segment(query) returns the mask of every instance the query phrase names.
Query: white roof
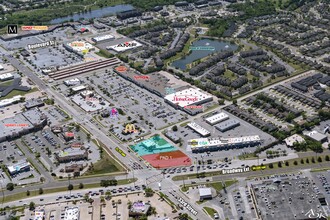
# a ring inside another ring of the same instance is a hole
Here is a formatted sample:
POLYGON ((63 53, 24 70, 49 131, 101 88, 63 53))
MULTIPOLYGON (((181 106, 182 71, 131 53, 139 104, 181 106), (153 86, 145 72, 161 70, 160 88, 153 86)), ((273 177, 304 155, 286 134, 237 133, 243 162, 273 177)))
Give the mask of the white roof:
POLYGON ((292 145, 296 142, 301 143, 305 141, 300 135, 296 134, 295 134, 283 140, 285 141, 287 146, 294 146, 292 145))
POLYGON ((26 161, 22 160, 24 161, 20 161, 12 165, 8 166, 7 167, 7 168, 10 174, 11 173, 18 172, 23 168, 28 167, 26 166, 30 166, 30 163, 26 161))
POLYGON ((65 211, 65 213, 64 220, 79 220, 79 214, 80 212, 78 207, 69 207, 71 208, 67 208, 65 211))
POLYGON ((198 133, 203 136, 206 136, 210 134, 210 132, 206 130, 206 129, 196 123, 192 122, 190 123, 188 123, 187 126, 194 130, 198 133))
POLYGON ((201 148, 205 147, 220 146, 218 147, 225 146, 238 144, 254 142, 258 142, 261 140, 258 134, 253 136, 247 136, 231 138, 208 138, 192 139, 187 142, 189 143, 188 146, 189 146, 193 149, 194 148, 201 148))
POLYGON ((121 52, 131 49, 142 46, 142 44, 134 40, 132 41, 123 42, 115 45, 114 45, 106 47, 106 49, 110 50, 111 49, 117 52, 121 52), (130 46, 122 46, 119 44, 126 44, 130 46))
POLYGON ((164 99, 165 99, 172 103, 179 105, 179 106, 184 108, 186 106, 197 104, 202 102, 207 99, 212 98, 212 96, 197 89, 193 88, 190 88, 167 95, 164 99))
POLYGON ((66 80, 63 82, 70 83, 75 82, 79 82, 81 81, 77 78, 72 79, 66 80))
POLYGON ((1 65, 0 64, 0 69, 4 69, 5 68, 1 65))
POLYGON ((89 50, 95 47, 91 44, 87 42, 81 41, 74 41, 67 44, 67 45, 73 49, 74 51, 83 52, 86 50, 89 50))
POLYGON ((212 196, 212 193, 211 188, 199 188, 199 193, 200 197, 205 196, 212 196))
POLYGON ((86 89, 86 86, 82 85, 75 87, 72 88, 72 90, 76 92, 76 91, 80 91, 86 89))
POLYGON ((11 98, 2 100, 0 100, 0 107, 7 106, 11 104, 16 101, 18 101, 24 96, 18 95, 11 98))
POLYGON ((105 35, 101 36, 93 37, 92 39, 96 41, 100 41, 109 39, 113 39, 116 38, 112 35, 105 35))
POLYGON ((34 220, 43 220, 45 215, 45 211, 43 210, 39 210, 41 211, 35 211, 35 215, 34 220))
POLYGON ((94 94, 94 92, 90 90, 84 90, 86 91, 82 91, 80 94, 83 96, 88 96, 94 94))
POLYGON ((8 73, 0 75, 0 78, 1 80, 6 79, 14 77, 13 76, 11 73, 8 73))
POLYGON ((220 113, 219 113, 210 117, 209 117, 205 119, 208 123, 213 124, 229 119, 229 117, 226 113, 222 112, 220 113))
POLYGON ((326 138, 327 138, 327 136, 315 130, 311 131, 304 131, 303 134, 312 138, 315 140, 320 141, 326 138))

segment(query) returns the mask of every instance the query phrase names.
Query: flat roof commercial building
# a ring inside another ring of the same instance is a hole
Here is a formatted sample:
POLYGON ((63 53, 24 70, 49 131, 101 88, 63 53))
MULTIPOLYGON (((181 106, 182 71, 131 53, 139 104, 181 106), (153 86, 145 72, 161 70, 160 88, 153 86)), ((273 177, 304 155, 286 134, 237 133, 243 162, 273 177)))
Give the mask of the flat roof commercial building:
POLYGON ((0 81, 4 81, 9 80, 14 78, 14 75, 10 73, 5 73, 7 74, 1 74, 0 77, 0 81))
POLYGON ((82 56, 93 50, 95 50, 95 48, 92 44, 82 41, 75 41, 65 44, 64 45, 64 49, 65 47, 68 51, 73 52, 81 56, 82 56))
POLYGON ((23 96, 19 95, 15 96, 11 98, 2 100, 0 100, 0 108, 8 106, 12 104, 20 101, 23 96))
POLYGON ((24 105, 26 109, 31 109, 37 107, 41 107, 45 105, 45 103, 39 98, 33 98, 28 100, 27 100, 25 104, 24 105))
POLYGON ((204 128, 196 123, 192 122, 190 123, 188 123, 187 126, 192 129, 198 133, 202 136, 205 137, 210 135, 210 132, 208 131, 204 128))
POLYGON ((229 117, 226 113, 222 112, 220 113, 219 113, 210 117, 206 118, 205 121, 211 125, 214 125, 218 123, 229 119, 229 117))
POLYGON ((173 93, 166 96, 165 97, 165 102, 167 102, 174 106, 180 106, 178 107, 183 108, 186 106, 199 105, 213 100, 212 96, 206 93, 201 90, 193 88, 189 88, 184 90, 173 93))
POLYGON ((298 142, 296 143, 301 143, 305 142, 304 138, 297 134, 295 134, 283 140, 285 141, 287 146, 291 147, 295 144, 294 143, 298 142))
POLYGON ((240 122, 238 120, 234 119, 230 119, 225 121, 224 121, 216 125, 215 126, 216 129, 222 132, 224 132, 232 129, 238 126, 240 126, 240 122))
POLYGON ((74 92, 78 92, 86 89, 86 86, 82 85, 72 88, 73 93, 74 92))
POLYGON ((7 166, 8 171, 11 176, 15 175, 22 172, 30 171, 30 165, 31 167, 30 163, 25 160, 22 160, 17 162, 12 165, 7 166))
POLYGON ((116 38, 112 35, 104 35, 102 36, 93 37, 92 40, 93 41, 97 43, 108 40, 112 40, 116 38))
POLYGON ((73 78, 75 79, 65 80, 64 83, 66 86, 71 86, 76 85, 80 83, 80 80, 77 78, 73 78))
POLYGON ((135 217, 139 216, 146 215, 150 208, 151 207, 149 203, 145 203, 141 201, 137 201, 139 202, 134 202, 132 205, 130 210, 129 211, 129 216, 131 217, 135 217))
POLYGON ((304 131, 303 134, 311 138, 316 141, 323 143, 327 141, 328 141, 328 137, 325 135, 317 131, 313 130, 314 131, 304 131))
POLYGON ((59 163, 64 163, 72 161, 87 160, 88 158, 88 151, 83 147, 78 147, 72 146, 70 147, 64 148, 64 149, 57 153, 56 154, 56 159, 57 159, 59 163))
POLYGON ((231 149, 236 148, 250 147, 255 146, 261 143, 261 140, 258 134, 253 136, 247 136, 232 138, 207 138, 193 139, 188 141, 188 147, 190 147, 193 153, 196 153, 210 151, 215 151, 231 149))
POLYGON ((131 40, 133 41, 128 41, 124 42, 114 45, 106 47, 107 50, 114 50, 116 52, 122 52, 139 47, 143 46, 142 45, 142 44, 135 40, 131 40))
POLYGON ((41 129, 45 126, 47 125, 47 118, 38 108, 34 108, 22 113, 20 113, 12 117, 4 119, 0 121, 0 142, 8 140, 8 141, 26 134, 37 131, 41 129))
POLYGON ((211 188, 199 188, 199 193, 200 201, 201 201, 205 199, 212 199, 212 192, 211 188))

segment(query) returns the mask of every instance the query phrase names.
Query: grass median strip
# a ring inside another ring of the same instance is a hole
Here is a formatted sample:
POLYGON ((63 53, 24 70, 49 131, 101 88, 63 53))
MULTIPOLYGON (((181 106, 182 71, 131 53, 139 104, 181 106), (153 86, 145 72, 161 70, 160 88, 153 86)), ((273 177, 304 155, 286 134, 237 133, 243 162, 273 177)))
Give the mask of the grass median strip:
MULTIPOLYGON (((26 198, 30 198, 36 196, 47 194, 55 193, 59 192, 63 192, 68 191, 68 187, 67 186, 65 187, 51 188, 47 189, 43 189, 43 193, 41 194, 39 194, 39 190, 36 190, 30 191, 30 196, 27 196, 27 192, 23 192, 11 195, 5 196, 3 200, 4 203, 14 201, 21 200, 26 198)), ((128 179, 118 180, 117 185, 124 185, 132 183, 138 180, 136 179, 138 178, 132 178, 128 179)), ((92 183, 90 184, 84 184, 83 190, 84 189, 89 189, 102 187, 100 185, 100 183, 92 183)), ((72 191, 77 190, 82 190, 80 189, 79 188, 79 183, 78 185, 74 185, 74 187, 72 191)))
POLYGON ((205 210, 208 215, 210 215, 213 219, 214 214, 218 212, 212 208, 208 207, 204 207, 203 209, 205 210))
POLYGON ((228 187, 236 183, 238 181, 233 179, 234 180, 228 180, 220 182, 203 183, 190 184, 186 184, 180 189, 184 192, 187 192, 190 186, 191 187, 196 187, 200 185, 205 185, 207 187, 211 187, 215 189, 218 192, 223 189, 226 187, 228 187), (224 186, 223 184, 225 184, 225 187, 224 186))

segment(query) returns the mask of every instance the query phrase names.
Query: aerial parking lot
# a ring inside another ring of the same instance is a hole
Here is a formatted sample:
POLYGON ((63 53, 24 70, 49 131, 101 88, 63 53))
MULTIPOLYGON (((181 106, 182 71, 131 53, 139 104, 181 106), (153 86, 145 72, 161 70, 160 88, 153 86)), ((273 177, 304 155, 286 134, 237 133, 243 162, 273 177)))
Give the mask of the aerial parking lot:
POLYGON ((100 73, 95 76, 91 76, 83 80, 87 82, 89 81, 95 85, 95 90, 111 103, 108 111, 113 108, 117 109, 118 114, 113 117, 104 117, 100 114, 96 116, 102 124, 113 128, 113 132, 121 139, 128 141, 129 137, 122 135, 121 132, 125 127, 124 125, 128 123, 133 124, 143 130, 143 134, 147 134, 154 129, 160 129, 168 125, 176 123, 187 118, 187 114, 176 110, 167 104, 158 96, 149 92, 122 78, 114 73, 107 73, 100 73))
MULTIPOLYGON (((225 111, 220 111, 222 112, 228 115, 228 119, 222 122, 212 125, 207 123, 205 119, 219 113, 221 113, 217 111, 213 111, 205 116, 195 119, 194 122, 199 125, 211 134, 205 138, 210 138, 210 139, 219 137, 228 138, 243 137, 241 136, 259 135, 263 147, 275 141, 276 139, 270 135, 262 131, 258 128, 239 118, 225 111), (225 123, 230 120, 236 120, 240 124, 233 128, 226 131, 222 132, 214 126, 225 123)), ((207 155, 207 158, 219 160, 218 159, 227 157, 232 158, 237 157, 244 153, 249 153, 254 152, 257 146, 226 150, 222 150, 217 152, 213 152, 210 154, 198 154, 192 153, 190 149, 186 147, 191 140, 194 139, 204 138, 200 133, 188 127, 187 123, 177 126, 178 131, 172 131, 176 136, 182 140, 182 145, 185 153, 187 153, 191 158, 198 157, 201 155, 207 155)), ((171 131, 171 128, 167 129, 171 131)))

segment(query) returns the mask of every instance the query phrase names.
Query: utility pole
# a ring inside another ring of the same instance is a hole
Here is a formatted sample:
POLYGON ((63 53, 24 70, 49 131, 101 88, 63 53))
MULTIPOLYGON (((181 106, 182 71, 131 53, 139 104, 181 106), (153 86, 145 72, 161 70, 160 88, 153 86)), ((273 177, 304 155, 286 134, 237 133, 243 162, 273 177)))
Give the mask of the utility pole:
POLYGON ((199 178, 198 171, 198 167, 197 169, 198 165, 197 156, 195 156, 196 162, 196 174, 197 178, 199 178))
MULTIPOLYGON (((68 174, 68 175, 69 187, 70 185, 70 180, 71 174, 68 174)), ((69 191, 70 191, 70 198, 71 196, 71 187, 69 191)))

